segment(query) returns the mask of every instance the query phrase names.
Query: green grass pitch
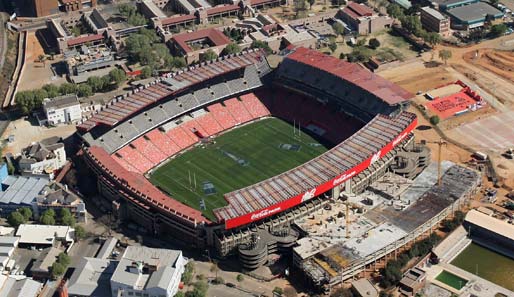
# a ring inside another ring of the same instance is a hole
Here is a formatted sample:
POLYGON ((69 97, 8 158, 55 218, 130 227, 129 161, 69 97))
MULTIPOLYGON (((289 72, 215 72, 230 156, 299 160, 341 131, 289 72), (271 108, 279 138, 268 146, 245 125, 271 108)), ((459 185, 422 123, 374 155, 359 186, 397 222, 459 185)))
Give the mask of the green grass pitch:
POLYGON ((176 157, 158 168, 151 173, 150 181, 176 199, 194 208, 202 211, 207 218, 214 219, 212 210, 226 205, 223 194, 251 185, 293 168, 327 151, 326 147, 312 137, 302 132, 300 136, 295 136, 293 126, 282 120, 275 118, 268 118, 234 129, 215 138, 213 143, 202 144, 176 157), (200 208, 203 199, 206 209, 200 208))

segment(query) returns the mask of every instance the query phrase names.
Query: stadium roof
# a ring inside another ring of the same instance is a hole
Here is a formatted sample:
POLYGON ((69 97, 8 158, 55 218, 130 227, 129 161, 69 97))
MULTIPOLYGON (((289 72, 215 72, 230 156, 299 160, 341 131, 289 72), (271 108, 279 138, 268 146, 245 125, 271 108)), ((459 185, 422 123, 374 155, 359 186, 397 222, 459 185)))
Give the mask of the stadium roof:
POLYGON ((118 179, 121 184, 126 184, 129 189, 140 196, 146 198, 146 201, 158 208, 171 212, 188 219, 191 221, 193 220, 197 222, 209 222, 206 218, 202 216, 201 212, 183 204, 176 200, 164 194, 152 184, 142 175, 128 171, 124 168, 106 152, 103 148, 97 146, 93 146, 87 151, 90 156, 96 159, 97 164, 101 165, 113 178, 118 179))
POLYGON ((230 39, 224 35, 221 31, 213 28, 200 30, 190 33, 185 33, 176 35, 172 37, 172 41, 180 47, 184 52, 188 53, 195 51, 187 44, 190 42, 203 39, 207 39, 212 42, 214 46, 218 46, 230 43, 230 39))
POLYGON ((300 47, 293 50, 286 58, 311 66, 332 74, 357 86, 373 94, 388 104, 393 105, 407 101, 412 98, 412 94, 399 86, 375 74, 370 72, 358 64, 350 63, 322 53, 318 51, 300 47))
POLYGON ((465 221, 478 226, 489 230, 500 235, 510 239, 514 240, 514 226, 505 221, 499 220, 488 215, 480 212, 476 210, 470 210, 465 217, 465 221))
POLYGON ((229 72, 262 62, 265 58, 264 53, 260 50, 250 50, 234 56, 226 56, 210 62, 193 65, 172 74, 168 74, 157 80, 145 89, 137 90, 127 96, 120 99, 114 99, 106 105, 104 109, 77 126, 81 130, 88 131, 100 124, 109 126, 113 126, 124 120, 131 115, 169 96, 184 90, 193 85, 204 82, 212 78, 225 74, 229 72))
MULTIPOLYGON (((307 200, 315 196, 311 191, 315 190, 322 185, 329 183, 335 178, 344 173, 355 168, 372 156, 378 153, 381 158, 380 151, 398 137, 405 137, 406 135, 398 136, 416 120, 415 114, 404 112, 396 118, 391 118, 382 115, 378 115, 364 127, 349 138, 322 155, 302 165, 281 174, 245 188, 225 194, 228 205, 214 210, 214 214, 220 221, 224 221, 266 209, 265 213, 257 214, 257 219, 261 216, 268 216, 270 212, 279 212, 284 210, 278 204, 303 193, 310 194, 307 200), (271 211, 269 207, 275 207, 271 211)), ((359 172, 353 172, 352 176, 359 172)))
POLYGON ((491 17, 497 18, 502 17, 504 13, 496 8, 484 2, 478 2, 467 5, 454 8, 448 10, 447 13, 451 16, 463 23, 469 23, 467 24, 483 21, 485 21, 488 16, 493 16, 491 17))

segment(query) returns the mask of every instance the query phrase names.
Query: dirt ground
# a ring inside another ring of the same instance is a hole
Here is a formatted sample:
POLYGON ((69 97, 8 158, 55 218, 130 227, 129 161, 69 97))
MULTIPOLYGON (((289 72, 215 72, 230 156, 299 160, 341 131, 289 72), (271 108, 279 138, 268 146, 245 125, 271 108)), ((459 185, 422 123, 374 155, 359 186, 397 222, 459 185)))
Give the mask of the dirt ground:
MULTIPOLYGON (((490 103, 487 108, 449 119, 440 123, 439 126, 447 136, 472 148, 489 154, 499 177, 505 187, 499 189, 498 197, 504 197, 509 190, 514 187, 514 161, 506 159, 501 155, 507 148, 514 147, 514 54, 510 51, 514 50, 514 36, 506 36, 494 40, 490 40, 468 48, 458 48, 439 46, 437 50, 448 49, 452 52, 452 57, 447 61, 447 65, 440 61, 435 52, 433 63, 431 53, 424 54, 422 58, 395 68, 379 72, 378 74, 398 84, 413 93, 430 91, 440 86, 459 79, 463 81, 485 98, 490 103), (479 58, 475 60, 474 55, 478 50, 479 58)), ((470 152, 449 144, 443 150, 443 159, 460 163, 464 163, 470 160, 470 152)), ((415 130, 417 140, 438 141, 440 136, 432 129, 424 130, 415 130)), ((437 145, 429 144, 432 149, 432 159, 437 160, 437 145)), ((415 108, 411 109, 419 115, 420 126, 429 125, 421 116, 419 112, 415 108)), ((425 103, 426 99, 421 96, 417 96, 414 101, 419 104, 425 103)), ((485 182, 485 188, 493 185, 489 182, 485 182)), ((495 208, 502 210, 498 202, 495 208)))
POLYGON ((52 128, 49 128, 37 126, 30 122, 24 119, 19 119, 11 122, 5 131, 2 136, 3 140, 7 139, 10 135, 14 135, 14 142, 6 145, 3 151, 4 154, 9 152, 16 156, 18 155, 23 148, 25 148, 33 142, 36 142, 49 137, 56 136, 66 138, 73 134, 76 130, 75 125, 65 125, 52 128))
POLYGON ((41 88, 44 84, 60 84, 66 81, 64 77, 55 76, 51 69, 51 65, 60 61, 59 59, 52 60, 47 60, 44 64, 37 61, 39 56, 40 55, 44 55, 44 50, 34 32, 28 32, 26 49, 25 63, 19 84, 19 91, 41 88))
POLYGON ((514 53, 510 51, 501 51, 490 49, 480 49, 482 50, 472 51, 468 52, 463 55, 464 60, 468 62, 502 77, 514 82, 514 53))

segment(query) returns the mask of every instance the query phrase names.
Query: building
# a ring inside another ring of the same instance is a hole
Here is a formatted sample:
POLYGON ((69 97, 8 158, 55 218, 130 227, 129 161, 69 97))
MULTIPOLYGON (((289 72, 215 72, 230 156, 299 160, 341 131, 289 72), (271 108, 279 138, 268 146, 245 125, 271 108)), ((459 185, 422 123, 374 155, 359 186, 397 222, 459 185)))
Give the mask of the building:
POLYGON ((432 0, 432 6, 436 9, 443 12, 454 8, 468 5, 473 3, 477 3, 481 1, 479 0, 432 0))
MULTIPOLYGON (((48 98, 43 101, 43 110, 46 116, 46 121, 49 125, 68 124, 74 123, 80 120, 82 115, 80 105, 80 103, 76 94, 70 94, 52 98, 48 98)), ((79 67, 85 67, 87 70, 87 66, 83 65, 79 67)))
POLYGON ((74 229, 68 226, 44 225, 33 225, 23 224, 18 227, 16 236, 20 237, 19 245, 27 246, 50 247, 55 246, 56 243, 59 242, 65 245, 72 244, 74 241, 74 229))
POLYGON ((64 55, 67 73, 69 77, 74 83, 85 83, 90 76, 103 76, 108 74, 108 73, 116 63, 112 52, 107 48, 102 46, 94 47, 89 47, 84 45, 78 50, 65 51, 64 55))
POLYGON ((33 204, 43 189, 48 183, 49 180, 45 177, 10 176, 2 182, 2 188, 0 192, 0 213, 5 216, 21 207, 26 207, 33 208, 33 204))
POLYGON ((191 33, 186 33, 175 35, 168 43, 172 51, 175 55, 184 56, 188 64, 199 61, 206 51, 210 50, 219 55, 226 46, 230 43, 230 39, 227 37, 220 31, 216 29, 210 28, 211 29, 206 29, 195 31, 191 33))
POLYGON ((110 282, 111 288, 111 293, 113 297, 121 296, 159 296, 172 297, 177 293, 182 274, 184 270, 185 260, 182 255, 181 251, 175 250, 159 249, 136 246, 129 246, 125 251, 116 269, 113 274, 110 282))
POLYGON ((448 37, 451 35, 450 28, 450 19, 438 11, 430 7, 423 7, 420 11, 420 18, 422 25, 424 29, 431 32, 435 32, 439 33, 443 37, 448 37))
POLYGON ((72 275, 67 283, 68 291, 69 296, 84 297, 102 297, 111 296, 110 281, 116 268, 117 263, 118 262, 104 259, 84 257, 77 266, 72 275))
POLYGON ((23 150, 21 156, 18 161, 18 165, 22 175, 33 176, 47 176, 51 179, 53 179, 55 171, 63 167, 66 162, 66 155, 64 145, 61 138, 54 136, 33 144, 23 150))
POLYGON ((351 27, 351 29, 360 35, 367 35, 390 27, 393 23, 393 19, 387 16, 381 16, 377 14, 374 10, 367 6, 363 4, 359 4, 355 2, 349 2, 346 7, 338 11, 336 18, 340 19, 351 27))
POLYGON ((0 296, 5 297, 17 297, 21 296, 26 297, 38 297, 41 291, 43 284, 39 282, 35 281, 30 278, 26 278, 20 279, 10 276, 0 275, 0 296))
POLYGON ((77 222, 86 222, 87 218, 87 211, 84 203, 81 198, 69 190, 67 186, 60 183, 52 182, 44 186, 40 193, 32 203, 33 216, 37 219, 45 211, 52 208, 57 214, 61 209, 65 208, 69 209, 72 215, 76 218, 77 222))
POLYGON ((92 8, 96 6, 98 0, 24 0, 20 6, 21 10, 26 12, 26 16, 35 17, 43 17, 56 14, 60 12, 64 12, 77 11, 92 8))
POLYGON ((476 210, 471 210, 466 215, 463 225, 469 236, 473 241, 490 248, 502 252, 502 250, 514 250, 514 225, 508 223, 508 222, 500 220, 476 210))
POLYGON ((31 268, 32 278, 39 280, 45 280, 51 278, 51 268, 53 264, 57 259, 57 258, 62 251, 61 249, 52 246, 52 247, 45 248, 34 262, 31 268))
POLYGON ((425 286, 426 278, 426 273, 421 268, 415 267, 406 272, 403 277, 400 281, 399 288, 400 293, 405 296, 414 296, 425 286))
POLYGON ((352 287, 352 291, 354 292, 356 296, 361 297, 378 297, 379 295, 378 291, 368 279, 363 278, 358 280, 351 283, 352 287))
POLYGON ((487 23, 494 23, 501 20, 505 13, 485 2, 477 2, 466 5, 453 8, 446 11, 451 18, 451 25, 453 29, 462 30, 467 30, 482 27, 487 23))

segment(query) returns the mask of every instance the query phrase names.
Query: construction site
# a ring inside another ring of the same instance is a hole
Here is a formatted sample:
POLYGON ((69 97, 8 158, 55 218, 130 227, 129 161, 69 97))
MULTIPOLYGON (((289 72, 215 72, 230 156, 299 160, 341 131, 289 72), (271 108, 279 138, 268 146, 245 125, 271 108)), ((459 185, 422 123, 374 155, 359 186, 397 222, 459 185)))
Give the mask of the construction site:
POLYGON ((296 222, 296 227, 304 238, 298 239, 298 245, 293 248, 294 265, 303 272, 307 280, 314 286, 320 288, 328 288, 356 276, 365 277, 381 268, 389 258, 393 258, 412 243, 431 234, 442 220, 463 207, 470 198, 475 195, 481 184, 481 173, 447 161, 430 164, 422 173, 412 180, 390 172, 374 183, 364 192, 357 195, 341 192, 340 199, 309 217, 296 222))

